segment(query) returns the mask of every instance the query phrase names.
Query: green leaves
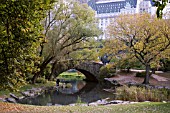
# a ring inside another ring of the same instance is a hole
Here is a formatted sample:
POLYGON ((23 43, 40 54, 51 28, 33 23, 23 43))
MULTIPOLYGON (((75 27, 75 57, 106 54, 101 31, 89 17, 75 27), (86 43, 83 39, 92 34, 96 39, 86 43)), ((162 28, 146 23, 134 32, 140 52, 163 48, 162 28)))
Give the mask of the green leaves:
POLYGON ((39 37, 42 37, 42 32, 43 28, 40 22, 45 16, 47 11, 53 6, 52 1, 53 0, 36 0, 32 1, 28 0, 5 0, 7 1, 3 1, 0 5, 0 16, 1 14, 0 23, 0 73, 1 77, 0 78, 0 82, 1 88, 15 89, 15 88, 20 86, 23 82, 25 79, 28 72, 32 74, 36 72, 37 68, 37 64, 34 62, 38 62, 40 58, 39 58, 37 54, 37 50, 41 41, 39 37))

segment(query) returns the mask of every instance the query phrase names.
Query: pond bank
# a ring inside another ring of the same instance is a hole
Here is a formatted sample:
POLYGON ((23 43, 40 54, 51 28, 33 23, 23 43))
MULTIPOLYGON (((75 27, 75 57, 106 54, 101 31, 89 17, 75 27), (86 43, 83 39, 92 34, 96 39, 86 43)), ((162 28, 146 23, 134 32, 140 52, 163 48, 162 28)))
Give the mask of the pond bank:
POLYGON ((3 101, 7 98, 11 98, 12 95, 12 99, 10 99, 15 101, 15 99, 18 100, 16 99, 21 99, 25 97, 29 97, 25 95, 27 95, 27 94, 31 96, 31 95, 33 96, 33 94, 31 94, 32 91, 37 90, 37 94, 43 93, 42 92, 46 89, 52 87, 53 87, 57 84, 56 83, 52 81, 48 81, 48 82, 44 84, 40 83, 36 84, 28 84, 20 88, 18 92, 11 92, 7 90, 0 91, 0 101, 3 101))

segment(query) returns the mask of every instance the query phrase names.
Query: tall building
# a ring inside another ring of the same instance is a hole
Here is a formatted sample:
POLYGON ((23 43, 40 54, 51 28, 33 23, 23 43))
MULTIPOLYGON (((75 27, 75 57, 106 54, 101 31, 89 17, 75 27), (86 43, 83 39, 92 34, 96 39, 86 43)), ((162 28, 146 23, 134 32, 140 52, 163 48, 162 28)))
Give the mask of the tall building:
MULTIPOLYGON (((103 35, 100 36, 99 39, 105 39, 107 38, 106 29, 109 24, 112 21, 110 20, 114 20, 115 17, 121 14, 130 14, 141 13, 146 12, 151 14, 152 15, 156 14, 156 7, 154 7, 154 2, 153 4, 152 0, 86 0, 86 1, 91 8, 96 12, 96 18, 98 18, 98 27, 103 31, 103 35)), ((170 12, 170 7, 168 8, 163 9, 166 10, 164 13, 168 11, 170 12)), ((169 5, 168 3, 167 7, 169 5)), ((168 18, 167 16, 166 18, 168 18)))
POLYGON ((81 3, 88 3, 89 0, 77 0, 81 3))

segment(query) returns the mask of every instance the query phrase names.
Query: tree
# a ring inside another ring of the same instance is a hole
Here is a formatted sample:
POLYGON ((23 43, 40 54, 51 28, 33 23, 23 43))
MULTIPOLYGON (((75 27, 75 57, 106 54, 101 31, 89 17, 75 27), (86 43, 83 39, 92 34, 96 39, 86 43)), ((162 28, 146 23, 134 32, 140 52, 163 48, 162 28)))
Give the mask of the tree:
POLYGON ((45 23, 46 27, 46 33, 47 43, 43 44, 43 48, 44 48, 42 52, 43 58, 42 62, 39 66, 40 70, 34 76, 31 83, 35 83, 36 79, 40 76, 48 64, 51 62, 53 63, 52 69, 52 73, 54 72, 53 68, 58 61, 68 58, 68 54, 78 48, 77 44, 87 40, 93 37, 98 35, 98 31, 95 19, 94 13, 88 6, 84 4, 80 4, 71 0, 67 1, 67 5, 64 1, 65 0, 60 0, 57 4, 55 8, 55 10, 51 11, 52 16, 46 19, 50 21, 45 21, 48 23, 45 23))
POLYGON ((109 50, 113 49, 114 53, 120 55, 118 54, 121 50, 123 55, 131 54, 127 56, 129 56, 133 57, 133 56, 141 62, 146 68, 146 75, 143 83, 145 84, 149 84, 149 80, 150 74, 149 75, 150 66, 158 61, 162 58, 167 57, 169 57, 170 40, 170 27, 169 20, 164 20, 153 17, 148 14, 138 14, 134 15, 122 15, 115 19, 115 22, 111 23, 108 29, 109 31, 110 36, 112 37, 110 41, 111 48, 105 48, 109 50))
POLYGON ((43 39, 42 28, 42 26, 40 22, 45 17, 46 11, 50 9, 53 3, 53 0, 7 0, 3 1, 1 0, 0 9, 0 17, 1 15, 0 22, 0 76, 1 74, 0 81, 0 89, 2 88, 7 89, 11 89, 13 90, 22 84, 25 80, 27 73, 33 73, 37 71, 38 67, 36 66, 39 62, 39 58, 40 59, 37 55, 37 49, 40 43, 43 39))
POLYGON ((158 18, 162 18, 163 14, 163 10, 167 4, 168 2, 168 0, 154 0, 152 1, 156 3, 154 4, 157 8, 157 9, 156 13, 158 18))

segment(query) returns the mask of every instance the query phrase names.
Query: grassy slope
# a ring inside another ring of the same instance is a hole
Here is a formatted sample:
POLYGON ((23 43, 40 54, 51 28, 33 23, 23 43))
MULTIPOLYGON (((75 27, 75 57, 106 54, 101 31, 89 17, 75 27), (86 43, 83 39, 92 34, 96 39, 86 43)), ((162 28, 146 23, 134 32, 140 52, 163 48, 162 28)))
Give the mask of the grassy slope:
POLYGON ((13 104, 0 102, 0 112, 11 112, 15 113, 16 112, 33 113, 170 113, 170 103, 141 103, 135 104, 121 105, 117 105, 99 106, 59 106, 61 107, 53 106, 33 106, 29 105, 13 104))

